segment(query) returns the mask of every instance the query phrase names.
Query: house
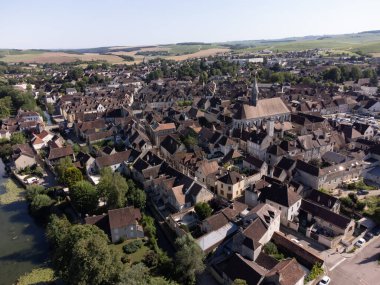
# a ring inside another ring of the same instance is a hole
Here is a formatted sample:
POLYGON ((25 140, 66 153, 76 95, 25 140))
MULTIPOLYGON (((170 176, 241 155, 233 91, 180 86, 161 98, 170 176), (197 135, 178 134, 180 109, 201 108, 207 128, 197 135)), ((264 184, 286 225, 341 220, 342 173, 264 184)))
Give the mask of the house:
POLYGON ((203 220, 200 226, 201 230, 204 234, 196 240, 197 243, 201 248, 206 253, 210 252, 223 242, 233 235, 237 232, 239 228, 236 223, 237 218, 243 214, 247 209, 247 205, 237 202, 233 202, 235 203, 217 213, 203 220))
POLYGON ((135 150, 132 149, 120 152, 116 152, 112 154, 105 156, 97 157, 95 160, 95 168, 98 172, 102 169, 108 167, 110 167, 113 172, 116 171, 123 171, 124 163, 128 164, 132 164, 138 158, 141 153, 135 150))
POLYGON ((69 157, 73 162, 75 159, 75 158, 73 150, 71 145, 69 145, 64 147, 58 148, 54 148, 50 147, 49 149, 47 158, 45 159, 47 164, 52 167, 57 164, 60 159, 62 158, 69 157))
POLYGON ((319 168, 301 160, 297 160, 295 179, 301 183, 314 189, 324 189, 331 190, 336 188, 343 183, 347 183, 353 180, 357 180, 361 175, 363 170, 364 164, 362 160, 352 158, 344 162, 323 168, 319 168))
POLYGON ((259 172, 260 173, 260 177, 264 175, 267 175, 268 171, 268 166, 266 162, 255 157, 251 155, 247 155, 243 160, 243 169, 255 170, 259 172))
POLYGON ((35 155, 32 148, 27 144, 17 144, 19 145, 14 145, 12 148, 12 165, 16 170, 20 170, 23 169, 28 166, 30 167, 36 164, 35 155))
POLYGON ((33 134, 34 138, 32 140, 32 145, 35 151, 42 149, 40 148, 42 148, 47 146, 49 141, 53 139, 54 135, 49 132, 45 130, 41 131, 43 132, 37 134, 33 134))
POLYGON ((299 207, 300 209, 302 197, 286 184, 271 183, 271 184, 261 190, 261 195, 259 196, 259 200, 272 206, 281 212, 281 222, 283 225, 290 226, 291 223, 294 223, 295 219, 298 215, 299 207))
POLYGON ((354 232, 355 224, 354 220, 335 212, 312 201, 303 199, 300 209, 299 222, 306 230, 306 236, 311 237, 321 243, 330 248, 334 248, 340 242, 343 240, 348 240, 354 232))
POLYGON ((279 163, 280 160, 287 154, 280 146, 276 145, 271 145, 267 150, 265 159, 266 159, 267 164, 271 166, 274 166, 279 163))
POLYGON ((217 178, 217 183, 216 187, 218 195, 219 195, 229 200, 232 200, 242 195, 245 187, 245 183, 244 176, 234 171, 230 172, 229 172, 218 179, 217 178))
POLYGON ((246 142, 247 152, 251 155, 258 158, 259 159, 264 160, 267 150, 270 146, 272 144, 273 138, 269 136, 266 132, 258 131, 260 132, 254 131, 253 131, 249 136, 246 142))
POLYGON ((95 225, 104 230, 111 238, 111 240, 114 244, 122 239, 129 239, 144 238, 144 232, 142 227, 139 223, 142 217, 139 209, 132 207, 126 207, 117 209, 109 210, 107 214, 89 217, 85 217, 85 223, 95 225))
POLYGON ((245 281, 247 285, 300 285, 304 284, 304 278, 306 274, 298 262, 294 259, 286 259, 279 262, 267 257, 264 260, 261 264, 242 257, 239 253, 233 253, 224 260, 214 265, 211 272, 215 272, 214 276, 216 276, 220 284, 231 285, 237 278, 245 281))
POLYGON ((296 259, 292 258, 287 258, 289 259, 282 260, 268 272, 266 274, 263 284, 289 285, 300 285, 304 284, 304 278, 306 273, 299 264, 296 259))
POLYGON ((94 163, 95 163, 95 158, 88 154, 83 152, 79 152, 76 157, 77 162, 79 162, 81 168, 85 169, 85 171, 88 175, 95 174, 96 171, 94 163))
POLYGON ((201 183, 206 185, 207 187, 211 186, 207 183, 207 177, 211 174, 217 173, 219 168, 217 161, 212 161, 204 160, 199 162, 198 161, 197 166, 195 172, 195 177, 197 181, 201 183))
POLYGON ((172 162, 174 158, 175 153, 186 150, 185 149, 185 145, 178 139, 172 135, 168 135, 161 141, 160 146, 160 152, 161 156, 169 162, 172 162))
POLYGON ((308 200, 319 205, 324 207, 336 213, 340 213, 340 206, 341 204, 339 199, 335 197, 321 191, 313 189, 307 197, 306 200, 308 200))
POLYGON ((174 123, 163 123, 163 124, 156 122, 154 122, 148 126, 148 132, 151 138, 155 145, 160 145, 161 141, 168 135, 172 134, 176 131, 176 127, 174 123))
POLYGON ((269 205, 263 204, 259 204, 245 215, 243 220, 244 222, 245 228, 240 230, 233 238, 233 250, 242 256, 251 260, 255 261, 261 252, 262 250, 262 246, 269 242, 274 232, 279 231, 280 225, 280 211, 269 205))
POLYGON ((139 209, 132 207, 125 207, 125 208, 110 210, 108 211, 110 228, 111 234, 111 241, 116 242, 123 238, 129 239, 136 238, 143 238, 144 236, 143 228, 139 223, 142 217, 139 209))

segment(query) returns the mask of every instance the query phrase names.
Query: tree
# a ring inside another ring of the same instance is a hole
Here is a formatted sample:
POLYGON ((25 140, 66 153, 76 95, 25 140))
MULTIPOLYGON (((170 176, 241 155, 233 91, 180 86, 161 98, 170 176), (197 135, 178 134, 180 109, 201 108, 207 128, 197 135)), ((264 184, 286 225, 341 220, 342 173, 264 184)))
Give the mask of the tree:
POLYGON ((55 107, 52 105, 54 104, 48 103, 47 102, 46 109, 48 113, 48 114, 53 115, 54 113, 55 107))
POLYGON ((315 158, 316 159, 312 159, 309 161, 309 165, 310 164, 316 167, 320 167, 321 166, 321 162, 320 160, 315 158))
POLYGON ((120 257, 116 252, 112 251, 108 244, 109 240, 105 233, 97 227, 92 225, 75 225, 70 227, 64 234, 60 235, 57 244, 53 258, 53 264, 59 277, 69 284, 92 284, 96 285, 105 284, 116 284, 119 280, 119 275, 122 270, 122 265, 120 257))
POLYGON ((130 205, 132 205, 137 208, 144 209, 146 204, 146 195, 144 191, 138 188, 134 188, 133 190, 129 189, 127 196, 127 200, 130 205))
POLYGON ((272 242, 269 242, 264 245, 264 251, 266 254, 271 255, 278 254, 278 250, 276 245, 272 242))
POLYGON ((70 167, 69 167, 64 170, 62 179, 63 183, 69 187, 70 188, 75 184, 80 181, 83 180, 83 176, 81 172, 77 167, 72 166, 70 167))
POLYGON ((73 202, 81 213, 88 213, 92 212, 97 208, 98 202, 98 193, 96 189, 90 182, 83 180, 82 180, 73 185, 70 189, 70 196, 73 202))
POLYGON ((337 83, 338 82, 340 82, 341 78, 341 70, 337 67, 333 67, 325 71, 325 72, 323 76, 325 80, 330 80, 337 83))
POLYGON ((377 87, 378 85, 378 77, 376 73, 373 73, 372 77, 370 79, 370 85, 374 87, 377 87))
POLYGON ((156 236, 156 228, 154 223, 154 219, 150 216, 144 214, 142 218, 142 223, 144 230, 144 234, 149 238, 151 238, 156 236))
POLYGON ((203 220, 210 216, 211 215, 213 210, 212 209, 209 204, 205 202, 200 202, 202 203, 197 203, 195 206, 195 211, 200 219, 203 220))
POLYGON ((0 144, 0 157, 3 158, 9 157, 13 152, 12 147, 9 143, 4 143, 6 144, 0 144))
POLYGON ((189 233, 181 237, 177 238, 175 243, 178 250, 175 257, 177 273, 179 277, 179 281, 184 284, 195 284, 197 275, 203 272, 205 267, 204 262, 204 256, 203 252, 200 247, 196 244, 194 240, 189 233))
POLYGON ((24 144, 26 141, 26 139, 23 133, 21 132, 16 132, 12 134, 10 140, 11 145, 22 144, 24 144))
POLYGON ((351 77, 354 81, 358 81, 361 77, 362 76, 361 71, 357 66, 353 66, 351 69, 351 77))
POLYGON ((54 247, 55 248, 62 246, 64 240, 70 229, 71 225, 69 221, 65 218, 59 218, 59 217, 55 215, 51 215, 50 220, 47 226, 46 231, 47 237, 54 247))
POLYGON ((40 185, 38 185, 32 184, 34 185, 27 186, 26 193, 26 198, 28 201, 32 201, 34 198, 36 196, 40 194, 46 194, 46 190, 44 186, 40 185))
POLYGON ((64 173, 66 169, 73 166, 73 165, 72 161, 70 157, 64 157, 66 158, 61 158, 58 162, 58 163, 55 167, 55 171, 57 175, 59 182, 64 183, 64 173))
POLYGON ((120 208, 125 206, 126 199, 126 195, 128 192, 128 186, 127 182, 124 177, 121 176, 119 172, 114 172, 109 168, 104 168, 101 172, 101 177, 97 189, 100 196, 105 198, 107 203, 107 207, 110 209, 120 208))
POLYGON ((31 206, 31 212, 34 214, 38 214, 36 213, 44 208, 50 207, 54 202, 48 195, 44 194, 38 194, 34 196, 30 206, 31 206))

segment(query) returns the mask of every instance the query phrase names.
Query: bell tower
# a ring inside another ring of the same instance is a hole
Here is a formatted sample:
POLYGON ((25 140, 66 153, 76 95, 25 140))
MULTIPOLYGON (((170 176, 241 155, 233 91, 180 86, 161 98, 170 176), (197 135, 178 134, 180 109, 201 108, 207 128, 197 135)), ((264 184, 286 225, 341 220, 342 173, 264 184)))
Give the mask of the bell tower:
POLYGON ((250 104, 254 106, 258 105, 257 104, 259 92, 258 86, 257 83, 256 74, 255 72, 254 82, 253 80, 252 88, 252 92, 250 100, 250 104))

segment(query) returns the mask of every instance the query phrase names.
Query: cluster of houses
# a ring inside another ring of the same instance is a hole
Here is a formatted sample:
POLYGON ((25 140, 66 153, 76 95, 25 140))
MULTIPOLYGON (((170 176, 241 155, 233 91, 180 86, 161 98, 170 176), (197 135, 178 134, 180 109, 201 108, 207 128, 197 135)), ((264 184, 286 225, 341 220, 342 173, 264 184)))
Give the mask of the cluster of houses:
MULTIPOLYGON (((202 85, 193 80, 159 79, 145 85, 143 75, 122 71, 112 74, 108 85, 89 88, 80 93, 69 88, 63 96, 53 92, 45 97, 47 102, 56 105, 56 118, 61 118, 60 133, 48 131, 38 113, 20 110, 16 117, 2 121, 0 136, 9 138, 11 133, 28 130, 32 137, 28 144, 14 146, 12 158, 14 167, 18 170, 43 162, 52 169, 61 158, 69 157, 93 184, 98 184, 100 170, 107 167, 125 174, 140 184, 148 194, 154 206, 178 236, 191 232, 202 251, 214 254, 209 266, 215 278, 224 284, 230 284, 237 278, 246 280, 247 284, 303 284, 305 275, 304 267, 309 269, 317 262, 324 263, 319 257, 292 241, 281 232, 282 227, 296 231, 328 248, 333 248, 351 241, 356 222, 340 213, 340 200, 320 189, 334 190, 364 177, 373 183, 380 183, 380 164, 379 128, 374 117, 379 115, 380 103, 365 79, 356 83, 344 82, 350 89, 336 87, 284 86, 257 83, 256 78, 249 78, 253 83, 251 87, 245 81, 232 83, 222 77, 216 77, 202 85), (264 247, 270 240, 292 257, 279 261, 264 252, 264 247), (206 202, 214 208, 212 215, 202 220, 197 216, 194 206, 206 202), (88 147, 88 151, 74 151, 73 140, 88 147), (337 115, 348 112, 352 117, 337 115)), ((144 236, 139 222, 141 215, 138 209, 128 207, 109 211, 103 215, 86 218, 86 223, 98 225, 110 235, 113 243, 122 238, 135 238, 144 236)))

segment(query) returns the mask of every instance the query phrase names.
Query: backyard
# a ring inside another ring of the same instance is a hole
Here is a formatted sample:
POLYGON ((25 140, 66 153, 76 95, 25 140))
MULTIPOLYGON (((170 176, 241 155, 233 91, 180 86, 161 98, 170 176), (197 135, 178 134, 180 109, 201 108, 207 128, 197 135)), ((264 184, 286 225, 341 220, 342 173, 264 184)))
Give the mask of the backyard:
POLYGON ((127 240, 123 242, 117 244, 113 244, 109 246, 114 249, 118 252, 124 257, 125 255, 130 264, 138 263, 142 261, 143 261, 144 257, 150 250, 146 243, 143 239, 139 239, 135 240, 127 240), (135 252, 128 254, 126 254, 123 248, 127 245, 131 245, 135 243, 137 242, 135 241, 141 241, 141 246, 138 246, 138 248, 135 252))

